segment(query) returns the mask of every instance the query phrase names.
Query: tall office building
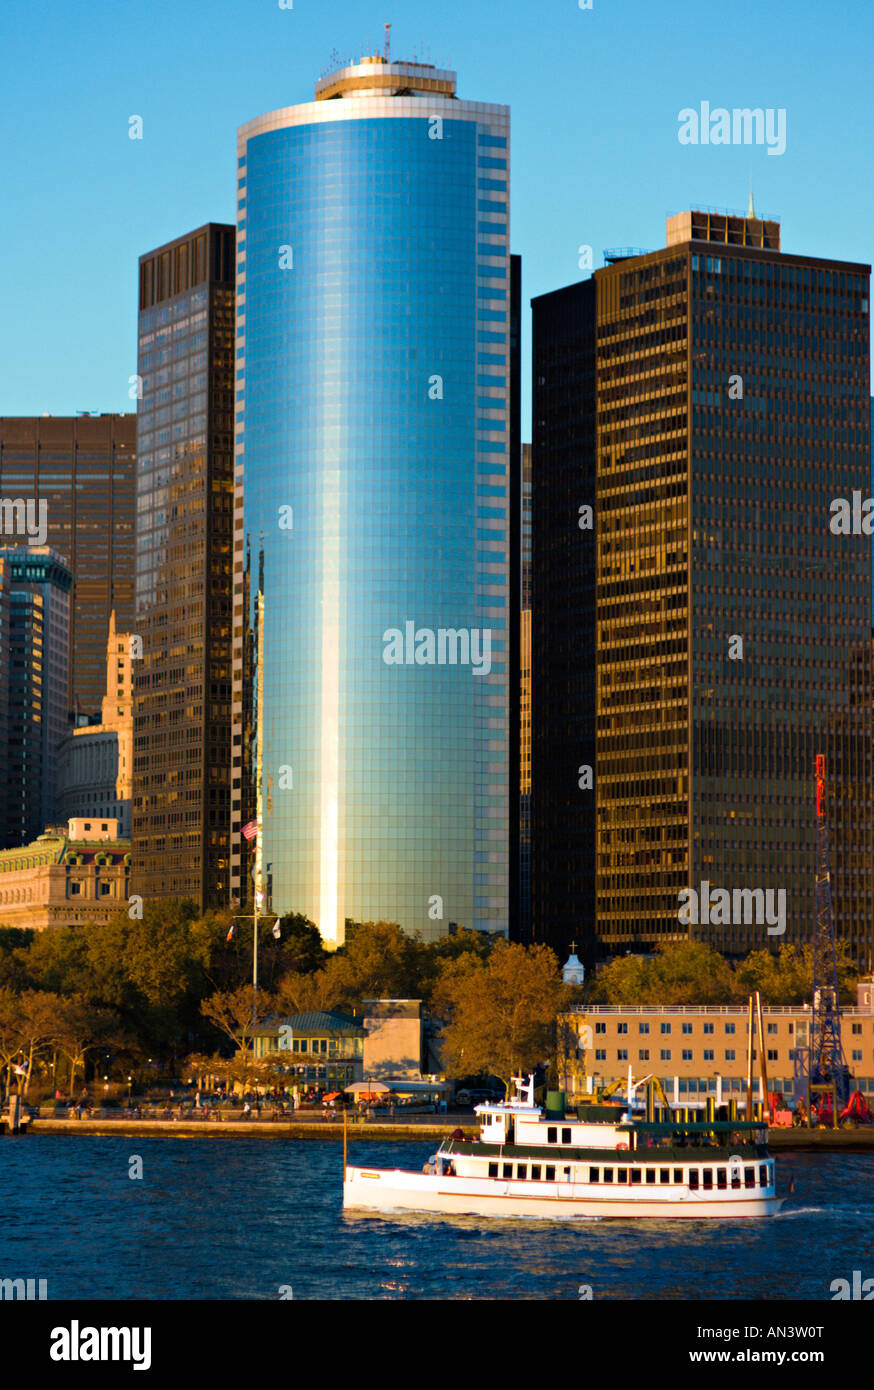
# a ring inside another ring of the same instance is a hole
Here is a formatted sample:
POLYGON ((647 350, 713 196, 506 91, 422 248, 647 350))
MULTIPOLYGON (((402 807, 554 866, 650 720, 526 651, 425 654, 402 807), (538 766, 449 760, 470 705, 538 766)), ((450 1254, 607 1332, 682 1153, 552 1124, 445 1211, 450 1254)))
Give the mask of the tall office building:
MULTIPOLYGON (((811 938, 814 925, 815 821, 814 758, 826 754, 833 890, 837 928, 860 959, 871 949, 874 896, 871 783, 870 538, 834 530, 832 503, 867 490, 869 478, 869 266, 781 253, 777 222, 692 211, 668 220, 666 249, 612 260, 588 282, 535 302, 535 516, 545 544, 535 543, 535 594, 554 592, 567 536, 577 526, 570 491, 552 508, 538 490, 556 446, 549 404, 557 399, 558 417, 594 415, 594 435, 573 468, 580 501, 594 506, 594 529, 576 532, 580 568, 595 569, 594 603, 583 604, 573 637, 587 665, 596 646, 596 781, 582 814, 596 806, 596 900, 593 918, 576 922, 591 951, 638 947, 689 934, 730 952, 811 938), (766 922, 759 901, 734 893, 770 889, 785 893, 782 921, 775 895, 766 922), (698 895, 690 922, 678 917, 679 893, 691 889, 698 895), (733 894, 729 912, 706 905, 718 888, 733 894), (561 317, 579 327, 576 337, 556 326, 561 317), (589 345, 577 367, 572 358, 584 340, 589 345)), ((565 677, 564 656, 543 646, 534 663, 533 717, 551 728, 585 713, 565 677)), ((557 925, 572 924, 577 881, 562 860, 552 866, 557 925)), ((556 785, 572 757, 553 732, 553 759, 534 771, 556 785)), ((540 933, 556 929, 541 914, 540 933)))
POLYGON ((133 714, 132 709, 133 665, 131 640, 134 635, 116 632, 115 615, 111 614, 106 656, 106 693, 103 698, 100 721, 72 728, 58 749, 57 806, 59 823, 82 817, 117 821, 119 837, 129 842, 131 831, 133 772, 133 714))
POLYGON ((71 714, 99 715, 105 684, 105 648, 110 613, 115 610, 120 629, 132 630, 134 611, 135 452, 136 416, 107 414, 66 417, 0 417, 0 493, 5 500, 21 499, 32 504, 34 521, 44 503, 46 535, 30 538, 21 526, 4 530, 4 545, 46 544, 61 556, 73 575, 67 705, 71 714))
POLYGON ((70 633, 70 602, 72 575, 60 556, 47 547, 18 547, 0 550, 0 560, 8 573, 9 643, 7 726, 8 743, 4 848, 26 845, 57 819, 58 749, 67 731, 70 633))
POLYGON ((231 558, 233 498, 232 431, 233 390, 234 228, 210 223, 139 258, 139 374, 143 390, 138 414, 136 635, 142 639, 142 653, 134 672, 133 891, 146 897, 190 898, 202 909, 226 903, 229 891, 231 639, 231 558))
POLYGON ((517 830, 517 758, 510 745, 517 700, 518 555, 519 434, 512 382, 518 351, 518 268, 508 249, 509 119, 507 107, 459 101, 453 72, 391 58, 364 57, 318 82, 313 103, 273 111, 239 129, 238 198, 235 687, 234 894, 246 900, 256 879, 267 906, 309 914, 328 942, 341 943, 347 920, 389 919, 432 940, 454 923, 491 932, 508 932, 515 889, 509 858, 517 830), (255 818, 262 827, 254 855, 240 849, 239 823, 255 818))
POLYGON ((519 873, 519 936, 524 941, 529 941, 531 930, 531 660, 532 522, 531 499, 531 444, 524 444, 522 450, 521 525, 521 592, 519 669, 520 673, 519 738, 520 760, 519 873))

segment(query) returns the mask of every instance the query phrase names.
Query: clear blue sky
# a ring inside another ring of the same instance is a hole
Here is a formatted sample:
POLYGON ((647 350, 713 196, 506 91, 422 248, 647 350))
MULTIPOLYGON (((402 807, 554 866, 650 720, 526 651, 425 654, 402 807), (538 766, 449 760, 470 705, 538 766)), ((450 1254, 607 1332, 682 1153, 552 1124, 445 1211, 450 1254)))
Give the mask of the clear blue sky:
MULTIPOLYGON (((576 0, 295 0, 291 11, 270 0, 3 0, 0 9, 0 134, 2 138, 2 278, 0 284, 0 415, 130 409, 126 380, 134 370, 137 255, 208 220, 233 222, 236 126, 265 110, 306 101, 335 48, 344 56, 381 45, 383 21, 392 20, 394 55, 426 57, 457 69, 459 96, 512 107, 512 243, 523 257, 524 300, 579 278, 577 246, 590 243, 598 266, 604 246, 662 246, 665 214, 693 206, 746 207, 751 167, 758 210, 782 216, 784 249, 870 263, 874 246, 874 169, 871 107, 874 7, 870 0, 794 0, 780 5, 751 0, 595 0, 592 11, 581 11, 576 0), (714 106, 787 108, 788 146, 783 156, 769 156, 765 147, 680 146, 677 113, 704 100, 714 106), (143 116, 144 140, 128 139, 128 117, 143 116)), ((526 352, 523 417, 528 438, 528 361, 526 352)))

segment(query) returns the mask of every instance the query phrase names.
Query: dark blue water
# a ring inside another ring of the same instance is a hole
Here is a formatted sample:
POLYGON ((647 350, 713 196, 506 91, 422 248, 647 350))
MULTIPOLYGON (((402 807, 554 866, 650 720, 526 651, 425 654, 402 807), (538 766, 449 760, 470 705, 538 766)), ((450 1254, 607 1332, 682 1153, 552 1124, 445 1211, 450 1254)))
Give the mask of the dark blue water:
MULTIPOLYGON (((658 1223, 581 1220, 566 1223, 468 1218, 350 1216, 341 1212, 341 1147, 337 1142, 252 1139, 179 1139, 36 1136, 0 1139, 0 1277, 47 1278, 49 1298, 184 1299, 278 1299, 281 1286, 291 1286, 295 1299, 463 1298, 576 1299, 581 1284, 591 1285, 593 1299, 830 1299, 829 1282, 858 1270, 874 1278, 874 1155, 787 1155, 778 1157, 778 1190, 785 1192, 793 1175, 796 1189, 781 1217, 759 1221, 658 1223), (133 1153, 143 1157, 143 1180, 127 1176, 133 1153)), ((358 1142, 350 1144, 350 1162, 420 1169, 435 1144, 358 1142)))

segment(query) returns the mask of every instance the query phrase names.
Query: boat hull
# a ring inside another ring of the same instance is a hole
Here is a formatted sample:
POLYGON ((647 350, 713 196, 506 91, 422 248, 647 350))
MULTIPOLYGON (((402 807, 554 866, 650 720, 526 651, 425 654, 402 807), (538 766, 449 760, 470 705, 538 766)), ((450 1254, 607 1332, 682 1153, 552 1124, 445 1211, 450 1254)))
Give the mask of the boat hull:
POLYGON ((657 1190, 630 1198, 614 1193, 585 1193, 572 1184, 498 1180, 482 1178, 437 1176, 404 1171, 348 1168, 344 1185, 343 1205, 346 1210, 394 1211, 403 1210, 442 1214, 526 1217, 562 1220, 577 1218, 666 1219, 719 1220, 776 1216, 785 1200, 767 1193, 725 1192, 676 1192, 662 1196, 657 1190))

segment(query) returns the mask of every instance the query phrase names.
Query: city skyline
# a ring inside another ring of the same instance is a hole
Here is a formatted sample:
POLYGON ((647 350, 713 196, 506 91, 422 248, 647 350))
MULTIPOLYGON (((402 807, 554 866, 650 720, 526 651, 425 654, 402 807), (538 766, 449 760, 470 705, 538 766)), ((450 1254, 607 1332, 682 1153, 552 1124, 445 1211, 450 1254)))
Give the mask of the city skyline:
MULTIPOLYGON (((733 8, 730 26, 716 0, 689 11, 682 25, 666 25, 660 6, 645 7, 635 16, 636 46, 624 44, 625 8, 604 4, 583 12, 572 1, 535 14, 520 1, 473 13, 459 0, 448 0, 435 20, 395 18, 392 51, 407 57, 429 45, 432 63, 450 58, 472 90, 516 106, 515 187, 513 250, 525 257, 525 301, 583 274, 579 248, 590 247, 597 267, 604 247, 620 244, 632 225, 642 241, 658 246, 664 214, 692 206, 745 206, 751 175, 758 207, 782 217, 785 249, 864 262, 866 230, 873 220, 865 141, 865 54, 874 38, 874 13, 862 10, 853 17, 853 44, 840 24, 823 24, 821 8, 811 0, 794 5, 792 26, 747 0, 733 8), (767 146, 686 146, 679 141, 678 113, 707 99, 712 106, 782 108, 787 116, 786 153, 771 159, 767 146), (819 96, 815 108, 808 99, 802 56, 815 46, 819 96), (543 54, 542 80, 530 65, 531 52, 543 54), (614 152, 622 149, 622 178, 618 178, 614 152), (808 176, 817 170, 814 198, 808 176)), ((74 414, 77 409, 130 410, 129 378, 135 371, 136 306, 130 292, 128 265, 147 246, 168 242, 183 228, 233 220, 235 129, 258 112, 305 100, 313 74, 326 70, 332 50, 382 51, 384 14, 357 0, 315 14, 302 0, 290 11, 267 5, 250 12, 242 35, 232 0, 215 0, 210 33, 201 32, 193 12, 175 10, 176 43, 158 56, 160 27, 144 29, 119 65, 100 72, 99 95, 90 107, 77 97, 81 74, 116 56, 112 5, 95 0, 78 19, 75 34, 45 26, 31 7, 13 0, 0 19, 9 70, 0 110, 16 126, 7 196, 26 213, 5 230, 18 280, 59 322, 59 347, 46 340, 28 299, 7 293, 2 308, 11 333, 0 349, 0 415, 74 414), (68 240, 87 275, 71 282, 35 213, 59 189, 69 205, 68 240), (32 63, 35 52, 47 67, 62 33, 64 48, 48 100, 32 63), (107 169, 107 187, 74 177, 82 147, 107 169), (72 359, 61 347, 73 317, 88 351, 72 359), (219 37, 225 20, 233 27, 240 59, 234 65, 219 37), (143 140, 129 140, 129 118, 143 119, 143 140), (204 55, 195 72, 184 59, 190 44, 204 55), (104 228, 99 248, 88 228, 95 214, 104 228), (68 111, 61 129, 51 113, 63 103, 68 111), (135 228, 127 208, 138 208, 135 228)), ((527 306, 523 318, 523 344, 529 339, 527 306)), ((529 439, 526 392, 522 430, 529 439)))

